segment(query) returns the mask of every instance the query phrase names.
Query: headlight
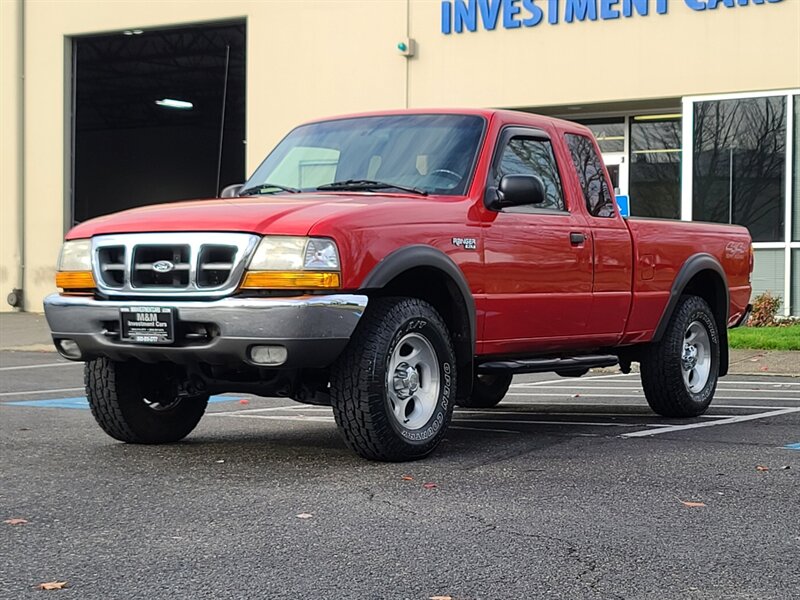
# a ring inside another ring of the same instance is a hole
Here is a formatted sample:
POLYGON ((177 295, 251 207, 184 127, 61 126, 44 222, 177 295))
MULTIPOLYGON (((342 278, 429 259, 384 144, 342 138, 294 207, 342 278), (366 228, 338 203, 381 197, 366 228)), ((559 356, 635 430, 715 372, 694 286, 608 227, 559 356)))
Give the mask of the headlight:
POLYGON ((85 290, 94 288, 95 284, 91 269, 91 241, 87 239, 66 241, 63 245, 59 256, 56 277, 56 286, 65 290, 85 290))
POLYGON ((340 284, 340 265, 338 252, 335 242, 329 239, 288 236, 264 236, 261 241, 249 264, 242 288, 275 289, 305 289, 338 288, 340 284))
POLYGON ((268 270, 272 271, 293 270, 319 270, 334 271, 339 270, 339 262, 338 253, 335 243, 329 239, 285 236, 265 236, 261 241, 249 265, 249 270, 268 270))
POLYGON ((91 241, 87 239, 67 241, 63 244, 59 257, 57 271, 91 271, 91 241))

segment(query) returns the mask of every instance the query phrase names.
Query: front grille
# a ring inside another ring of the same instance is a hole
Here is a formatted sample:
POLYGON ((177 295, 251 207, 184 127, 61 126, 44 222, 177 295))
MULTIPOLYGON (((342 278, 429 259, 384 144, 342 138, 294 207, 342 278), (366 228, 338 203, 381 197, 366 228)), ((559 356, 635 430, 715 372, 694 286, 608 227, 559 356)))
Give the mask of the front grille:
POLYGON ((125 282, 125 278, 126 264, 125 259, 126 255, 124 246, 107 246, 99 249, 98 254, 98 258, 100 265, 100 273, 102 281, 107 285, 114 288, 120 288, 124 286, 125 282))
POLYGON ((197 278, 197 285, 202 288, 213 287, 223 285, 228 278, 234 266, 234 262, 236 253, 236 248, 231 246, 205 245, 201 249, 198 263, 197 278))
POLYGON ((240 281, 248 260, 259 240, 259 236, 237 233, 175 233, 126 234, 93 237, 95 274, 99 290, 111 296, 152 296, 168 294, 178 294, 192 296, 222 296, 234 290, 240 281))
POLYGON ((185 288, 189 286, 191 264, 190 263, 190 247, 186 245, 165 246, 155 246, 139 245, 134 248, 133 267, 131 273, 131 286, 136 288, 157 287, 185 288))

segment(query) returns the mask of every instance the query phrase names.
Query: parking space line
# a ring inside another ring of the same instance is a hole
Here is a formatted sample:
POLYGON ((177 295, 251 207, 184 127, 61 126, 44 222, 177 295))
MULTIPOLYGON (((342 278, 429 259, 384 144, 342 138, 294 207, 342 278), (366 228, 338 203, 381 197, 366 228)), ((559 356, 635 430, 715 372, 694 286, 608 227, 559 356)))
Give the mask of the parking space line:
POLYGON ((703 428, 721 425, 728 425, 743 422, 762 419, 793 413, 800 412, 800 408, 783 408, 785 409, 771 411, 749 415, 743 415, 725 419, 680 425, 667 426, 656 430, 644 430, 620 435, 623 437, 628 438, 635 437, 647 437, 667 433, 682 431, 692 429, 703 428))
MULTIPOLYGON (((563 378, 556 380, 551 380, 531 382, 526 382, 517 384, 513 384, 513 386, 534 387, 544 386, 548 384, 561 383, 567 384, 572 382, 563 378)), ((618 373, 620 374, 600 375, 596 376, 582 377, 581 380, 586 381, 591 381, 614 378, 618 378, 631 377, 639 374, 637 373, 628 373, 630 374, 618 373)))
POLYGON ((519 434, 523 432, 515 430, 496 429, 467 426, 462 426, 450 425, 449 429, 461 430, 476 431, 493 432, 515 434, 519 434))
POLYGON ((50 363, 34 365, 11 366, 9 367, 0 367, 0 371, 23 370, 27 369, 48 368, 58 367, 75 366, 80 366, 82 367, 84 363, 80 362, 62 362, 58 363, 50 363))
POLYGON ((58 393, 80 391, 82 391, 86 388, 82 387, 76 388, 66 388, 54 389, 40 390, 26 391, 8 392, 4 392, 0 393, 0 397, 16 396, 21 395, 31 395, 53 393, 58 393))
MULTIPOLYGON (((560 397, 558 398, 569 397, 574 398, 579 397, 584 399, 589 398, 644 398, 643 393, 631 394, 602 394, 594 393, 589 392, 579 394, 561 393, 533 393, 511 392, 505 395, 512 397, 560 397)), ((800 400, 800 398, 793 397, 785 398, 777 398, 773 396, 765 396, 761 397, 754 394, 740 397, 734 396, 725 396, 715 395, 715 399, 720 400, 753 400, 757 401, 762 400, 778 400, 785 401, 800 400)))
MULTIPOLYGON (((305 408, 309 408, 302 405, 283 405, 281 406, 239 410, 231 411, 223 411, 211 413, 207 413, 217 416, 228 416, 235 415, 252 414, 264 412, 278 411, 282 410, 289 411, 293 411, 300 410, 305 408)), ((313 407, 316 408, 320 408, 324 409, 328 407, 313 407)))
MULTIPOLYGON (((800 396, 800 390, 796 389, 754 389, 736 388, 718 387, 716 392, 735 393, 752 393, 789 394, 794 394, 800 396)), ((599 390, 624 390, 642 392, 641 386, 637 387, 625 386, 613 386, 587 385, 583 386, 579 385, 574 385, 569 387, 570 390, 580 390, 584 389, 599 390)), ((541 386, 546 389, 549 388, 557 390, 562 390, 566 386, 557 386, 541 386)), ((511 392, 519 394, 523 392, 511 392)), ((524 388, 515 388, 518 389, 526 389, 524 388)))
POLYGON ((308 422, 334 422, 334 416, 320 416, 288 415, 277 415, 249 414, 245 414, 226 412, 228 413, 207 413, 207 416, 220 416, 238 418, 247 418, 267 420, 297 421, 308 422))

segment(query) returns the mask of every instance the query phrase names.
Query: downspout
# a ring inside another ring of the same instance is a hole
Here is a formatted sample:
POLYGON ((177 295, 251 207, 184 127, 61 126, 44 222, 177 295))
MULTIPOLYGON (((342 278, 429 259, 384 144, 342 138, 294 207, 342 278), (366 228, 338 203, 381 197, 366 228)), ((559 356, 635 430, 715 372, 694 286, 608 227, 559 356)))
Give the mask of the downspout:
POLYGON ((23 292, 25 275, 25 153, 26 146, 25 141, 26 132, 25 121, 25 0, 20 0, 19 21, 18 77, 19 89, 17 100, 18 121, 20 125, 17 143, 17 150, 19 159, 18 176, 19 180, 18 187, 17 237, 18 257, 17 284, 8 298, 9 303, 24 313, 25 303, 23 292))

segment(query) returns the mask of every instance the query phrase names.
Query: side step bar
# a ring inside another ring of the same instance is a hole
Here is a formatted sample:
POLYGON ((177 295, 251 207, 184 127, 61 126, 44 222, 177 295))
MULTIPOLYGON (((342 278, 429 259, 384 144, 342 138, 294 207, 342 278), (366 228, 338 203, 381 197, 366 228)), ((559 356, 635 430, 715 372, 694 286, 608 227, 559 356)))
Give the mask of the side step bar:
POLYGON ((593 368, 615 366, 618 362, 618 357, 613 355, 588 355, 566 358, 550 358, 503 360, 489 361, 477 365, 477 372, 481 374, 508 373, 518 374, 557 371, 575 371, 593 368))

